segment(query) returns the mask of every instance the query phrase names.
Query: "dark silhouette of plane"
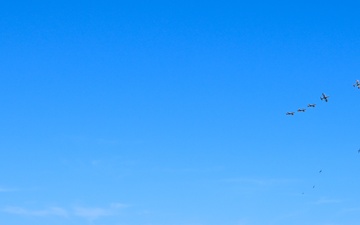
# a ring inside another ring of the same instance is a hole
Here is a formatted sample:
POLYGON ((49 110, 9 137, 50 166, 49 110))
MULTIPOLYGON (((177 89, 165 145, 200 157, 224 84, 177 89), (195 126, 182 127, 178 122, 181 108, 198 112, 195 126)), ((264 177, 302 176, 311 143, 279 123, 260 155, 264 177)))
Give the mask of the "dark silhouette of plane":
POLYGON ((353 87, 358 87, 356 88, 360 89, 360 81, 358 80, 357 79, 355 84, 353 84, 353 87))
POLYGON ((328 98, 331 96, 328 96, 324 93, 322 93, 322 97, 320 97, 321 100, 325 100, 325 102, 328 102, 328 98))
POLYGON ((294 114, 294 112, 287 112, 286 115, 290 115, 293 116, 294 114))
POLYGON ((306 109, 300 109, 300 108, 296 111, 301 112, 305 112, 306 109))
POLYGON ((317 105, 315 104, 308 104, 307 107, 315 107, 317 105))

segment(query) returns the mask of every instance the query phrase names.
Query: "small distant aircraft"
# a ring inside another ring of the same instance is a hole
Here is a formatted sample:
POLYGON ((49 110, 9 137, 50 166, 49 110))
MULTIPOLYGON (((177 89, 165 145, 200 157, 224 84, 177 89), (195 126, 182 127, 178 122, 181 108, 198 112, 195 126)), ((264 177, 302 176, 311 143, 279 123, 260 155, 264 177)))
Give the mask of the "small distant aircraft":
POLYGON ((322 170, 320 170, 319 173, 322 173, 322 170))
POLYGON ((331 96, 328 96, 324 93, 322 93, 322 97, 320 97, 321 100, 325 100, 325 102, 328 102, 328 98, 331 96))
POLYGON ((312 187, 315 188, 315 185, 312 187))
POLYGON ((315 104, 308 104, 307 107, 315 107, 317 105, 315 104))
POLYGON ((300 109, 300 108, 296 111, 301 112, 305 112, 307 110, 305 109, 300 109))
POLYGON ((360 153, 360 149, 359 148, 358 153, 360 153))
POLYGON ((358 87, 356 88, 360 89, 360 81, 358 80, 357 79, 355 84, 353 84, 353 87, 358 87))
POLYGON ((293 116, 294 114, 294 112, 287 112, 286 115, 290 115, 293 116))

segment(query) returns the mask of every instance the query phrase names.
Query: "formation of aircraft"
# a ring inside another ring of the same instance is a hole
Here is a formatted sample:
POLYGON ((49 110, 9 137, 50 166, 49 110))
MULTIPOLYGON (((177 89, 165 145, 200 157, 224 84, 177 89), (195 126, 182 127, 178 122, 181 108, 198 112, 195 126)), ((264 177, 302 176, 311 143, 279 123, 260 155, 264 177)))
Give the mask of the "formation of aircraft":
MULTIPOLYGON (((321 100, 325 100, 325 102, 328 102, 328 98, 331 96, 328 96, 324 93, 323 92, 320 98, 321 100)), ((307 107, 310 108, 315 108, 316 106, 316 104, 308 104, 307 107)), ((296 111, 299 112, 304 112, 307 110, 304 108, 300 108, 296 111)), ((287 112, 286 115, 293 116, 295 112, 287 112)), ((360 87, 360 81, 359 83, 359 89, 360 87)))
MULTIPOLYGON (((320 97, 321 100, 327 102, 329 101, 329 96, 324 93, 322 93, 322 95, 320 97)), ((355 83, 354 85, 353 83, 353 87, 358 87, 356 88, 360 89, 360 80, 356 80, 355 83)), ((308 104, 307 107, 310 108, 315 108, 316 106, 316 104, 308 104)), ((305 112, 306 109, 300 108, 296 111, 299 112, 305 112)), ((293 116, 294 114, 294 112, 287 112, 286 115, 290 115, 293 116)), ((360 151, 359 152, 360 154, 360 151)))

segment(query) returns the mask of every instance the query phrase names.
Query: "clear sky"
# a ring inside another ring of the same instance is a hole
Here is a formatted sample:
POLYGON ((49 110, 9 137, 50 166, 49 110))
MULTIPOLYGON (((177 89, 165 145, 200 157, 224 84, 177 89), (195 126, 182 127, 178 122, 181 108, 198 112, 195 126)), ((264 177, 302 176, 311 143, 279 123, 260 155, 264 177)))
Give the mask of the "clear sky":
POLYGON ((360 172, 359 135, 360 91, 351 85, 360 77, 360 4, 355 1, 176 1, 39 1, 2 1, 0 9, 0 169, 0 225, 272 225, 354 225, 360 222, 360 172), (306 107, 308 103, 316 103, 317 107, 286 117, 286 112, 306 107), (319 100, 322 91, 330 96, 328 104, 319 100))

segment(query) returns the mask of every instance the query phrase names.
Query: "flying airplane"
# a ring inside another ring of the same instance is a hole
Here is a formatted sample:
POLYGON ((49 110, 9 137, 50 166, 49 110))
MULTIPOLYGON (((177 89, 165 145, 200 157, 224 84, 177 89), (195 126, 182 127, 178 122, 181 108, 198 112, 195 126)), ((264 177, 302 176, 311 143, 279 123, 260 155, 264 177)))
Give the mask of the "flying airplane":
POLYGON ((286 115, 290 115, 293 116, 294 114, 294 112, 287 112, 286 115))
POLYGON ((322 170, 320 170, 319 173, 322 173, 322 170))
POLYGON ((355 84, 353 84, 353 87, 358 87, 356 88, 360 89, 360 81, 358 80, 357 79, 355 84))
POLYGON ((306 109, 300 109, 300 108, 296 111, 301 112, 305 112, 306 109))
POLYGON ((328 96, 324 93, 322 93, 322 97, 320 97, 321 100, 325 100, 325 102, 328 102, 328 98, 331 96, 328 96))
POLYGON ((308 104, 307 108, 308 107, 315 107, 317 105, 315 104, 308 104))
POLYGON ((359 148, 358 153, 360 153, 360 149, 359 148))

